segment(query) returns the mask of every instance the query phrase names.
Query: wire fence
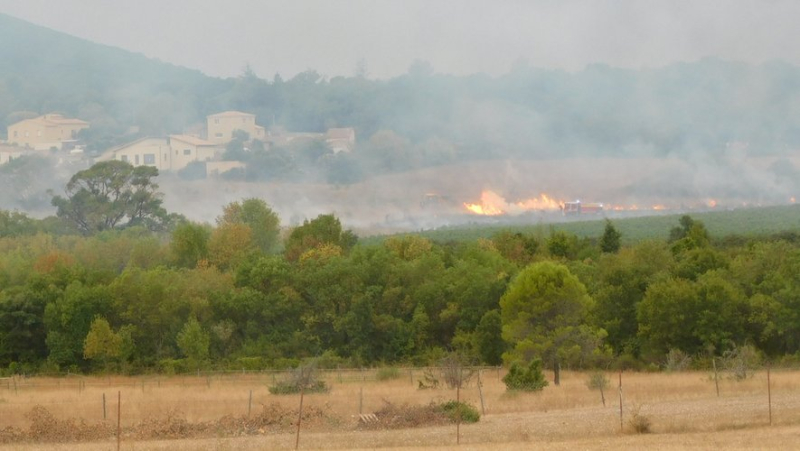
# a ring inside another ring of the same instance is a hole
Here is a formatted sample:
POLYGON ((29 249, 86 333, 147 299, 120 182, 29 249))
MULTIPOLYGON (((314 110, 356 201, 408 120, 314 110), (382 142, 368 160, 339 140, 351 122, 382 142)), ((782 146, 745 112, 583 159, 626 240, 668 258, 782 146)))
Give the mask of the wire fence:
MULTIPOLYGON (((550 386, 542 392, 531 395, 508 395, 501 380, 506 370, 496 367, 474 367, 458 369, 470 373, 459 389, 426 385, 431 377, 443 378, 449 368, 443 367, 395 368, 388 374, 380 369, 317 369, 317 377, 331 385, 331 392, 322 394, 305 394, 305 409, 325 410, 330 418, 338 418, 338 432, 355 435, 362 415, 378 412, 387 405, 423 405, 458 400, 474 405, 483 415, 496 415, 521 419, 532 435, 538 430, 548 434, 607 434, 641 427, 667 433, 703 430, 721 430, 800 421, 800 371, 766 368, 743 381, 735 381, 727 375, 700 371, 673 375, 661 373, 606 373, 608 382, 604 392, 605 406, 601 405, 600 393, 587 388, 586 373, 568 372, 563 375, 561 387, 550 386)), ((113 412, 121 409, 121 427, 131 427, 153 418, 181 417, 187 424, 214 421, 226 416, 247 419, 274 404, 296 412, 298 425, 302 414, 298 409, 300 395, 279 396, 269 393, 269 387, 294 375, 291 370, 242 371, 204 372, 176 376, 150 375, 131 377, 112 376, 14 377, 0 378, 0 428, 27 428, 30 420, 27 413, 37 406, 44 406, 56 419, 110 423, 114 421, 113 412)), ((471 429, 460 428, 454 439, 459 440, 463 432, 470 435, 471 429)), ((472 434, 471 442, 485 440, 478 434, 472 434)), ((307 431, 317 431, 320 426, 312 423, 307 431)), ((129 435, 126 440, 137 440, 129 435)))

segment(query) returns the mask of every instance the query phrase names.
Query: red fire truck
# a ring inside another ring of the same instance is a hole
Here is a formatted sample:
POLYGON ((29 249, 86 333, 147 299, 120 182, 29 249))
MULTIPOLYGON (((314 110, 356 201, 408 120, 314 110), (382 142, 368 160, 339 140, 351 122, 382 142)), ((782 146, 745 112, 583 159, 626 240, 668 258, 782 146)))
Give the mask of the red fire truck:
POLYGON ((603 212, 603 203, 584 203, 579 200, 577 200, 573 202, 565 202, 562 207, 563 214, 566 215, 593 214, 599 214, 603 212))

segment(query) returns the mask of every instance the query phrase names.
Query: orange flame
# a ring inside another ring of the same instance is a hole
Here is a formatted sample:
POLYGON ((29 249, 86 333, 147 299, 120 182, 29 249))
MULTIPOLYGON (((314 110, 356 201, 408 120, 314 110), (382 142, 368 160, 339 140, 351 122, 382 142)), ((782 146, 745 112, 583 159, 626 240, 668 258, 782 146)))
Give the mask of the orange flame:
POLYGON ((464 206, 470 211, 476 214, 483 215, 493 216, 505 214, 504 205, 507 205, 504 198, 503 198, 492 191, 482 191, 481 196, 480 203, 474 204, 464 203, 464 206))
POLYGON ((706 203, 706 205, 710 208, 715 208, 717 205, 717 201, 714 199, 708 199, 706 203))
POLYGON ((490 190, 486 190, 481 193, 481 198, 479 203, 464 203, 464 207, 474 214, 493 216, 505 214, 517 214, 528 211, 549 210, 560 210, 562 203, 545 194, 541 194, 538 198, 532 198, 512 203, 509 203, 505 198, 490 190))
POLYGON ((515 205, 524 210, 557 210, 561 208, 562 202, 556 200, 543 193, 537 198, 533 198, 515 203, 515 205))

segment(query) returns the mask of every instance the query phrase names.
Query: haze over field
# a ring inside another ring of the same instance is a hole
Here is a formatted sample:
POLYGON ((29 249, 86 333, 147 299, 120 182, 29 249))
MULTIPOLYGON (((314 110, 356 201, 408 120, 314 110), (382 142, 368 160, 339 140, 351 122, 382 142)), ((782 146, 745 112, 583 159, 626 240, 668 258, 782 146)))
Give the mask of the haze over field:
MULTIPOLYGON (((576 200, 603 203, 606 210, 677 211, 795 203, 800 191, 800 59, 789 44, 800 37, 791 19, 798 16, 800 5, 792 1, 676 2, 627 1, 464 2, 294 2, 234 1, 223 8, 200 1, 140 2, 131 5, 94 1, 0 1, 0 96, 0 139, 6 126, 28 116, 56 111, 91 122, 92 128, 83 134, 89 158, 144 136, 196 133, 210 114, 233 109, 254 113, 259 125, 291 131, 321 133, 332 127, 352 127, 356 134, 356 147, 347 155, 311 145, 250 152, 246 143, 229 149, 222 158, 245 162, 244 172, 217 179, 193 180, 196 175, 163 173, 160 178, 166 208, 198 221, 213 221, 225 203, 250 196, 262 197, 280 213, 283 224, 294 224, 322 213, 335 212, 349 226, 375 230, 418 229, 469 221, 476 211, 515 215, 533 209, 556 213, 562 203, 576 200)), ((41 216, 52 214, 49 191, 59 194, 69 176, 91 162, 57 158, 46 164, 29 161, 0 166, 0 208, 19 209, 41 216)))

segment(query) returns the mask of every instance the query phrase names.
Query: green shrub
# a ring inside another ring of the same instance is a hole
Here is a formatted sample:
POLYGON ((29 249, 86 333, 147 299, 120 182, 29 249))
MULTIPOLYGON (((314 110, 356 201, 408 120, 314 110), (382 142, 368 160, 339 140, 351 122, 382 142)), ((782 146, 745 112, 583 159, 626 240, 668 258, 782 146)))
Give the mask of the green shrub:
POLYGON ((480 414, 476 408, 469 403, 453 401, 448 401, 439 406, 451 421, 456 422, 459 416, 461 417, 461 422, 468 423, 474 423, 478 422, 480 418, 480 414))
POLYGON ((266 363, 262 357, 241 357, 236 359, 236 364, 234 368, 242 368, 248 371, 260 370, 266 368, 266 363))
MULTIPOLYGON (((279 382, 272 386, 268 387, 269 392, 275 395, 292 394, 296 394, 300 393, 302 386, 294 381, 285 381, 283 382, 279 382)), ((319 380, 306 385, 305 389, 305 393, 326 393, 330 391, 330 388, 325 381, 319 380)))
POLYGON ((299 393, 303 390, 308 393, 326 393, 330 391, 330 388, 325 381, 318 378, 318 373, 316 365, 313 362, 305 366, 301 366, 292 371, 288 379, 277 383, 269 388, 270 394, 292 394, 299 393))
POLYGON ((349 366, 349 362, 345 359, 337 355, 335 351, 327 350, 320 355, 305 363, 312 363, 318 368, 329 369, 333 369, 337 368, 341 366, 349 366))
POLYGON ((511 365, 508 374, 502 378, 508 390, 531 391, 540 391, 549 384, 543 375, 541 359, 533 359, 527 367, 520 362, 516 362, 511 365))
POLYGON ((395 367, 382 367, 377 370, 376 375, 376 379, 379 381, 383 381, 399 379, 401 376, 399 369, 395 367))

